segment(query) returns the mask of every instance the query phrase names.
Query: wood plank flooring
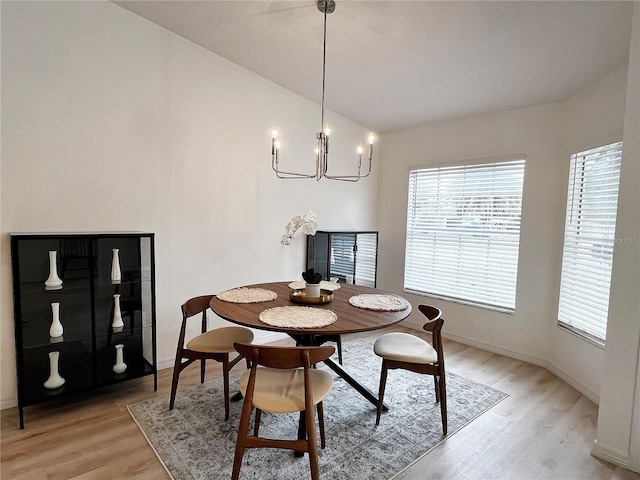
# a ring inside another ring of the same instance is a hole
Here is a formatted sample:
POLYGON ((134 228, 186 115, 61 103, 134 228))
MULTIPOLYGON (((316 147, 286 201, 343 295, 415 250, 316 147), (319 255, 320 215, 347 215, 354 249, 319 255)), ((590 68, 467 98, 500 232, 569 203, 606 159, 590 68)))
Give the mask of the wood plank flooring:
MULTIPOLYGON (((396 477, 397 480, 452 479, 512 480, 548 479, 567 480, 640 480, 640 475, 602 461, 589 454, 596 432, 597 406, 545 369, 458 343, 444 340, 447 370, 494 387, 509 394, 508 398, 449 438, 442 444, 396 477)), ((1 411, 0 478, 13 480, 158 479, 169 478, 150 446, 126 410, 126 405, 154 397, 168 398, 172 369, 159 371, 159 389, 153 393, 153 379, 149 377, 102 389, 87 399, 57 401, 25 409, 25 430, 19 430, 17 407, 1 411)), ((179 389, 199 383, 199 369, 192 365, 182 375, 179 389)), ((209 380, 221 374, 218 365, 210 361, 207 375, 209 380)), ((343 336, 344 349, 348 349, 349 336, 343 336)), ((372 340, 384 332, 377 331, 368 335, 372 340)), ((386 398, 388 403, 393 407, 393 398, 386 398)), ((265 472, 265 479, 274 478, 265 472)))

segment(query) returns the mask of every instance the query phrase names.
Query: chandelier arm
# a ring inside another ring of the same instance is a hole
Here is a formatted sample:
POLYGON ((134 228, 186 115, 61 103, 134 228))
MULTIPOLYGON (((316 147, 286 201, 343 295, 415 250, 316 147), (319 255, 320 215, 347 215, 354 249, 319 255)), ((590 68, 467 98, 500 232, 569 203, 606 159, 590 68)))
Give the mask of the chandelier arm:
POLYGON ((276 174, 277 178, 284 179, 303 179, 316 178, 316 174, 302 174, 290 172, 286 172, 278 170, 274 170, 276 174))
POLYGON ((276 174, 277 178, 284 179, 296 179, 315 178, 317 174, 304 174, 292 172, 283 171, 279 169, 279 156, 277 150, 274 151, 276 152, 272 154, 272 169, 276 174))
POLYGON ((336 180, 356 182, 361 178, 364 178, 369 176, 371 172, 373 155, 373 145, 369 145, 368 166, 368 170, 366 174, 360 174, 361 168, 361 158, 359 159, 358 166, 357 175, 339 175, 334 176, 325 174, 325 178, 332 180, 336 180))

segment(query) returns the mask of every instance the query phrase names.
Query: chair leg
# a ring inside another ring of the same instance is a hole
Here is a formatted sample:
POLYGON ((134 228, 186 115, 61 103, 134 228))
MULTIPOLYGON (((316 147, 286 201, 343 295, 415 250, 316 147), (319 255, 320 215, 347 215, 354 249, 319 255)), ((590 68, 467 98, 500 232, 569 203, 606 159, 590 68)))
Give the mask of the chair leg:
POLYGON ((248 434, 251 413, 253 409, 252 404, 252 397, 248 399, 245 397, 238 429, 238 434, 235 451, 232 475, 232 480, 238 480, 244 453, 246 446, 246 442, 248 434))
POLYGON ((180 373, 182 368, 181 361, 181 356, 178 352, 174 366, 172 381, 171 392, 170 397, 169 410, 172 410, 174 407, 175 399, 179 378, 180 373))
POLYGON ((445 378, 444 373, 440 378, 439 384, 441 413, 442 418, 443 434, 447 435, 447 416, 446 393, 446 389, 445 378))
POLYGON ((200 374, 201 380, 201 384, 203 384, 205 379, 205 371, 206 361, 205 359, 201 359, 201 376, 200 374))
POLYGON ((383 358, 380 380, 378 399, 377 408, 376 421, 376 425, 379 425, 381 415, 383 407, 384 394, 386 385, 387 375, 387 360, 383 358))
POLYGON ((432 377, 434 378, 435 396, 436 403, 439 403, 440 401, 440 387, 438 377, 439 376, 435 375, 432 377))
POLYGON ((254 436, 258 437, 259 435, 259 430, 261 418, 262 410, 256 408, 255 418, 254 423, 254 436))
POLYGON ((307 434, 307 448, 309 456, 311 475, 312 480, 319 480, 319 464, 317 446, 317 442, 315 426, 314 409, 311 407, 305 410, 305 415, 307 434))
POLYGON ((223 372, 224 394, 225 421, 228 421, 230 414, 230 403, 229 370, 229 359, 228 354, 222 361, 223 372))
POLYGON ((325 427, 324 422, 323 405, 320 401, 317 405, 318 420, 320 432, 321 446, 322 449, 324 449, 326 445, 325 436, 325 427))
POLYGON ((342 347, 341 337, 339 336, 338 335, 337 344, 338 356, 339 360, 339 364, 341 365, 343 364, 342 347))

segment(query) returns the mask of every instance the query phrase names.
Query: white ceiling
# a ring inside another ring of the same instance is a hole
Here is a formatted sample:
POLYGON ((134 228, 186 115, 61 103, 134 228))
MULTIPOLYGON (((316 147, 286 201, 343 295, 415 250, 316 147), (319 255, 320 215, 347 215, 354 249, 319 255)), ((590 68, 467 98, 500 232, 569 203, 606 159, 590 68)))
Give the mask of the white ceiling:
MULTIPOLYGON (((327 16, 327 52, 326 107, 364 126, 380 133, 556 101, 565 99, 628 61, 633 2, 597 1, 338 1, 335 12, 327 16)), ((323 16, 316 7, 316 1, 163 1, 144 0, 113 2, 313 101, 320 102, 321 86, 323 16)))

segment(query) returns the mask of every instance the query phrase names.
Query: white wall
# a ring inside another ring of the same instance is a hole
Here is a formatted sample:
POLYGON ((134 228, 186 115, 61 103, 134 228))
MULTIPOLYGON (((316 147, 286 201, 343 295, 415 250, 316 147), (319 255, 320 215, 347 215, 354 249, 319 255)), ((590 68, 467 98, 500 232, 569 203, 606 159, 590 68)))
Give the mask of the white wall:
MULTIPOLYGON (((406 212, 408 173, 411 168, 468 159, 494 157, 523 153, 527 155, 525 178, 520 262, 516 314, 512 315, 411 295, 407 295, 414 304, 428 301, 442 308, 445 314, 447 335, 480 346, 515 351, 523 358, 538 359, 546 337, 545 319, 552 314, 549 303, 543 301, 552 290, 547 283, 553 272, 552 263, 541 264, 534 259, 547 257, 554 253, 553 245, 561 240, 561 228, 537 228, 540 221, 552 225, 562 217, 552 207, 562 199, 560 194, 539 196, 537 186, 548 182, 559 190, 564 181, 556 175, 546 178, 545 173, 555 164, 562 130, 559 107, 553 104, 539 107, 382 135, 382 160, 380 169, 378 226, 384 242, 380 249, 380 288, 403 291, 404 239, 406 231, 406 212)), ((415 308, 409 320, 418 326, 425 322, 415 308)))
MULTIPOLYGON (((403 280, 408 172, 412 168, 468 159, 495 157, 523 153, 527 155, 524 186, 520 249, 515 314, 509 314, 408 294, 413 304, 428 302, 441 307, 445 313, 447 337, 548 367, 594 401, 598 399, 604 351, 556 327, 568 168, 570 153, 622 140, 626 87, 627 67, 621 67, 567 101, 382 135, 382 159, 380 169, 378 226, 381 238, 379 283, 381 288, 402 291, 403 280)), ((424 322, 418 313, 413 312, 408 322, 417 327, 424 322)))
POLYGON ((623 152, 614 256, 605 360, 598 421, 597 440, 592 452, 603 458, 626 466, 627 462, 632 471, 640 472, 640 371, 639 367, 640 323, 640 214, 638 210, 640 206, 640 3, 635 2, 625 116, 623 152))
MULTIPOLYGON (((433 303, 444 310, 447 336, 469 344, 545 366, 595 402, 601 401, 597 438, 592 453, 615 463, 640 471, 640 414, 633 411, 640 409, 638 363, 640 328, 640 264, 639 237, 640 174, 638 168, 640 153, 639 90, 640 67, 638 57, 639 6, 636 2, 630 68, 622 67, 563 102, 383 135, 379 188, 378 226, 383 243, 380 250, 380 287, 401 292, 403 286, 404 246, 408 171, 412 168, 461 160, 523 153, 527 155, 524 189, 516 311, 510 315, 414 295, 407 295, 413 303, 433 303), (622 140, 624 144, 623 161, 606 351, 557 327, 557 309, 569 154, 622 140)), ((414 312, 407 322, 418 328, 424 321, 414 312)))
MULTIPOLYGON (((175 354, 181 305, 187 298, 253 282, 298 279, 304 264, 304 237, 297 237, 289 248, 279 244, 286 223, 295 215, 314 209, 321 229, 375 229, 377 174, 356 184, 313 180, 288 181, 276 179, 270 167, 270 131, 276 124, 283 134, 283 167, 312 171, 314 141, 320 114, 320 107, 110 2, 1 2, 2 36, 1 309, 1 406, 16 404, 14 339, 8 233, 15 232, 138 230, 156 232, 158 363, 170 366, 175 354)), ((364 128, 330 113, 334 173, 352 173, 353 149, 369 133, 364 128)))

